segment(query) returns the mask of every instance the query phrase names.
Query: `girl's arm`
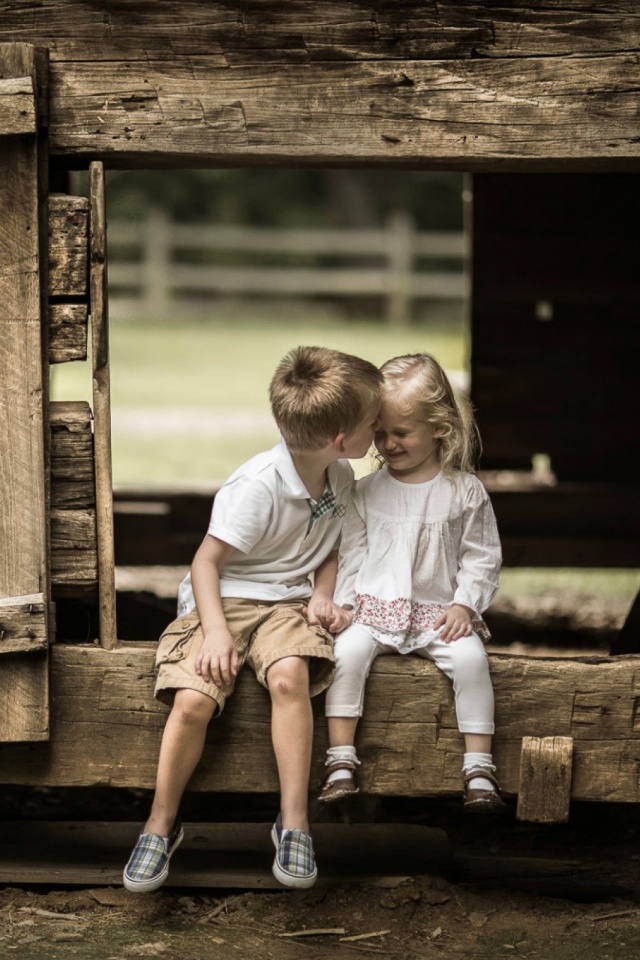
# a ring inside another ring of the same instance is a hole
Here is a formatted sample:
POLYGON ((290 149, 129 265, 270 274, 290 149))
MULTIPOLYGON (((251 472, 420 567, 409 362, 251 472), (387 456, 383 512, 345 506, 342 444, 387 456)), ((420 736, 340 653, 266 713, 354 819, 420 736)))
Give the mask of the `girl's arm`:
POLYGON ((220 573, 234 548, 227 543, 208 534, 196 553, 191 568, 191 579, 196 605, 204 636, 202 649, 196 661, 196 671, 205 681, 213 680, 218 686, 223 687, 237 674, 238 658, 236 647, 227 625, 223 610, 220 592, 220 573))
POLYGON ((479 617, 489 606, 498 589, 502 557, 500 542, 495 515, 488 495, 478 479, 473 477, 473 484, 463 511, 463 520, 458 558, 457 586, 452 603, 465 606, 479 617))
POLYGON ((335 603, 343 607, 354 608, 356 600, 356 592, 355 587, 357 575, 364 558, 367 545, 366 524, 358 509, 358 505, 354 500, 348 508, 342 533, 339 552, 337 581, 334 596, 335 603))

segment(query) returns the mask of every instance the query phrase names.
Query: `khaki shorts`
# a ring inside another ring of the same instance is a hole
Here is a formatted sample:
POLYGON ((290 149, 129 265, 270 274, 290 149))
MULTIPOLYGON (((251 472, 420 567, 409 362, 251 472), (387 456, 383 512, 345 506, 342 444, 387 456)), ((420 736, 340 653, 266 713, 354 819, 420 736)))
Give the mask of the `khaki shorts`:
MULTIPOLYGON (((321 627, 310 625, 303 614, 304 602, 269 602, 224 597, 222 603, 229 630, 235 641, 238 652, 238 670, 248 661, 262 686, 268 687, 266 676, 269 667, 278 660, 292 656, 308 658, 310 675, 310 695, 314 696, 328 687, 332 679, 334 670, 333 636, 321 627)), ((227 698, 233 690, 234 680, 222 690, 212 681, 206 681, 196 673, 195 664, 203 642, 203 634, 198 615, 195 611, 172 621, 160 638, 156 659, 158 674, 154 694, 161 702, 171 705, 176 689, 185 688, 201 692, 215 700, 221 713, 227 698)))

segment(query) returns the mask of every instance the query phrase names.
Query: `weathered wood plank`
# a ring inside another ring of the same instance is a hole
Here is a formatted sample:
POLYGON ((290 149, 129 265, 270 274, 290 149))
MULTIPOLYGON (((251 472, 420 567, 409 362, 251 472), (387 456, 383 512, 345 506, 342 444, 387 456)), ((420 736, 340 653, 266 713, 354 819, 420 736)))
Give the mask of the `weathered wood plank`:
MULTIPOLYGON (((495 755, 501 782, 509 795, 518 793, 522 737, 571 736, 575 742, 571 799, 637 802, 640 798, 637 758, 640 729, 640 657, 540 660, 492 655, 491 668, 496 694, 495 755)), ((56 646, 52 648, 54 698, 51 743, 25 751, 13 746, 0 748, 0 782, 32 784, 133 786, 149 788, 154 785, 158 750, 167 710, 152 697, 155 644, 131 644, 109 652, 96 647, 56 646)), ((367 709, 357 737, 364 791, 384 795, 455 795, 460 791, 463 744, 457 728, 450 682, 433 665, 416 658, 385 658, 374 663, 367 693, 367 709)), ((271 748, 269 696, 245 670, 223 717, 213 721, 203 759, 190 787, 196 790, 267 792, 277 790, 277 776, 271 748)), ((321 778, 326 740, 321 698, 315 701, 316 723, 312 784, 321 778)))
POLYGON ((523 737, 517 812, 517 819, 542 823, 563 823, 569 820, 573 751, 573 741, 571 737, 523 737))
MULTIPOLYGON (((135 823, 14 821, 5 823, 5 838, 0 859, 0 883, 20 883, 121 885, 123 866, 141 826, 135 823)), ((322 875, 318 884, 370 880, 375 877, 398 878, 452 867, 452 854, 446 834, 440 828, 399 824, 336 824, 314 823, 314 842, 322 857, 322 875)), ((273 857, 269 824, 231 823, 185 824, 185 837, 178 858, 173 862, 169 886, 190 887, 281 889, 267 867, 273 857)), ((557 873, 567 866, 546 862, 547 870, 557 873)))
POLYGON ((36 133, 36 109, 34 85, 32 77, 28 77, 0 79, 0 136, 36 133))
MULTIPOLYGON (((47 397, 47 379, 43 372, 42 323, 46 325, 43 278, 46 274, 46 260, 43 256, 43 208, 39 201, 46 190, 44 176, 46 155, 34 128, 33 133, 3 138, 0 157, 0 598, 44 594, 48 603, 49 587, 47 556, 45 409, 47 397)), ((0 741, 41 741, 48 736, 48 665, 46 652, 36 655, 4 657, 0 678, 0 741)), ((33 49, 25 44, 0 44, 0 77, 30 77, 33 90, 39 90, 39 69, 33 49)))
POLYGON ((105 172, 102 162, 92 162, 89 169, 90 195, 90 283, 94 432, 94 458, 96 501, 96 527, 99 601, 100 643, 107 649, 113 649, 117 645, 112 472, 110 375, 108 313, 105 172))
POLYGON ((49 198, 49 295, 59 297, 86 297, 88 292, 88 223, 89 201, 85 198, 52 193, 49 198))
POLYGON ((97 586, 98 572, 96 537, 96 509, 69 509, 51 508, 51 575, 53 597, 82 595, 97 586))
POLYGON ((87 342, 88 308, 86 304, 68 304, 54 304, 49 307, 49 362, 53 364, 79 360, 87 360, 87 342))
POLYGON ((501 7, 489 2, 449 2, 445 5, 428 5, 418 0, 382 0, 354 3, 349 0, 282 0, 243 2, 210 2, 206 0, 184 0, 178 7, 170 0, 139 0, 133 8, 129 5, 112 10, 108 19, 76 0, 49 0, 45 11, 37 2, 23 4, 18 10, 10 3, 2 3, 2 34, 43 45, 55 37, 54 58, 69 61, 86 59, 88 46, 95 44, 95 59, 167 59, 172 56, 194 56, 204 48, 230 67, 253 62, 257 56, 279 62, 308 62, 341 59, 347 61, 379 59, 423 59, 487 57, 526 57, 553 52, 557 55, 615 52, 640 46, 640 24, 635 0, 615 0, 603 6, 588 0, 568 0, 560 6, 551 1, 530 5, 517 2, 501 7))
POLYGON ((196 0, 180 5, 149 0, 111 10, 108 16, 78 0, 59 0, 42 9, 37 3, 23 5, 18 14, 6 0, 0 3, 0 38, 24 38, 52 50, 51 142, 54 153, 108 159, 111 166, 258 162, 262 158, 277 162, 404 164, 425 161, 466 171, 507 164, 519 169, 540 169, 550 162, 572 168, 638 168, 638 13, 631 0, 599 8, 587 0, 574 0, 568 7, 453 3, 427 6, 417 0, 365 4, 316 2, 218 3, 196 0))
POLYGON ((39 593, 26 596, 0 599, 0 654, 29 653, 46 649, 48 643, 47 620, 47 611, 43 594, 39 593))

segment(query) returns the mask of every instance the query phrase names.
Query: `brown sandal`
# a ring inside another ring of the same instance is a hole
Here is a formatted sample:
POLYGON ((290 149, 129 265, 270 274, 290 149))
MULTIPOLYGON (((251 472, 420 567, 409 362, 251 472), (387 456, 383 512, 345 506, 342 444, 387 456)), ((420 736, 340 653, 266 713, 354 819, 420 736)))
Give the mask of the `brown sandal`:
POLYGON ((355 780, 356 762, 347 760, 342 760, 330 764, 326 774, 320 785, 321 789, 318 798, 319 802, 328 803, 357 794, 359 790, 355 780), (328 777, 338 770, 344 771, 344 775, 329 782, 328 777))
POLYGON ((506 809, 498 782, 490 770, 482 768, 476 768, 463 776, 463 798, 465 811, 484 813, 501 813, 506 809), (470 781, 479 777, 486 779, 492 783, 491 789, 483 788, 470 788, 470 781))

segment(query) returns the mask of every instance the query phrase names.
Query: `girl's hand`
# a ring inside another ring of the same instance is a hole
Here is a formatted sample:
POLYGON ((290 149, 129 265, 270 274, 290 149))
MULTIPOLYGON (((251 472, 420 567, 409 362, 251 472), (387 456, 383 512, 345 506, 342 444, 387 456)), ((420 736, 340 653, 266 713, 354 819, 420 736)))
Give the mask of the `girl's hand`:
POLYGON ((458 604, 454 604, 445 611, 434 623, 434 629, 442 628, 440 635, 440 639, 447 643, 457 640, 465 636, 469 636, 473 631, 471 617, 472 612, 465 606, 458 604))
POLYGON ((238 666, 238 653, 231 634, 227 631, 220 630, 210 637, 205 637, 202 648, 196 660, 196 673, 206 681, 213 681, 218 687, 225 688, 237 674, 238 666))

